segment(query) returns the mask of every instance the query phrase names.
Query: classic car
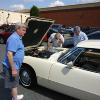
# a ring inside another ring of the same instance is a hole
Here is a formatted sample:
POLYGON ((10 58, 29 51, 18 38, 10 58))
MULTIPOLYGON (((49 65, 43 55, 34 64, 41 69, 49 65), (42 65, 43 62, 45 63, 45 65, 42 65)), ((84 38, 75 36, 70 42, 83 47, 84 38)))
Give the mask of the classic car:
MULTIPOLYGON (((19 74, 20 76, 20 82, 24 87, 28 87, 34 86, 35 88, 36 84, 37 84, 56 91, 79 99, 88 100, 100 100, 100 40, 90 40, 81 42, 75 47, 70 49, 58 48, 53 48, 53 52, 49 51, 46 51, 44 47, 40 47, 39 44, 37 47, 32 45, 28 47, 28 43, 33 43, 32 40, 35 42, 35 34, 34 34, 29 40, 25 38, 25 42, 23 42, 27 45, 25 51, 26 49, 26 55, 24 58, 23 65, 22 63, 21 69, 19 74), (26 40, 29 41, 31 42, 26 42, 26 40)), ((30 31, 30 28, 33 29, 35 29, 35 33, 36 33, 37 27, 36 29, 33 27, 34 25, 41 26, 41 23, 47 25, 46 23, 50 23, 48 25, 48 27, 41 31, 37 32, 38 36, 41 33, 46 32, 52 22, 51 20, 51 22, 47 20, 42 19, 37 19, 38 22, 39 20, 39 23, 37 23, 35 18, 35 23, 33 22, 34 18, 28 21, 30 22, 28 24, 29 28, 29 33, 27 33, 27 36, 31 32, 34 33, 32 30, 30 31)), ((42 29, 44 28, 40 28, 40 30, 42 29)))
POLYGON ((15 30, 15 25, 2 25, 2 27, 0 27, 2 31, 0 33, 0 44, 2 44, 6 43, 6 42, 8 38, 15 30))

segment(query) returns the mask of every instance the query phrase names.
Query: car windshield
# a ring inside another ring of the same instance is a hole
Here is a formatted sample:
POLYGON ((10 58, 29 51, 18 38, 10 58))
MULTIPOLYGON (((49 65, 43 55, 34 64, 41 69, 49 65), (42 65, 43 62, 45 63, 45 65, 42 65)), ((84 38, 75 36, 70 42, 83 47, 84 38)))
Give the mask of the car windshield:
POLYGON ((67 63, 71 61, 74 61, 81 52, 85 50, 84 48, 75 47, 70 49, 64 53, 58 58, 58 62, 60 62, 64 64, 65 64, 65 61, 67 63))

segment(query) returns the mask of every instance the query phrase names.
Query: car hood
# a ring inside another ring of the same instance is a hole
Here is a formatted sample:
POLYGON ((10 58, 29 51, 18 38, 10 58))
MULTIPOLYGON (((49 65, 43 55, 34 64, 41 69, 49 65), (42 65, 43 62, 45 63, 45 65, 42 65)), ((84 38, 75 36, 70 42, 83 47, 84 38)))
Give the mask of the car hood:
POLYGON ((29 47, 38 47, 41 43, 43 39, 47 33, 49 29, 49 27, 55 22, 53 20, 49 19, 34 17, 29 17, 26 21, 26 23, 28 27, 27 31, 24 37, 23 36, 23 41, 24 45, 26 48, 29 47))
POLYGON ((70 49, 68 48, 61 48, 57 47, 59 48, 54 48, 58 51, 60 52, 57 52, 51 55, 49 59, 48 60, 53 62, 57 62, 58 59, 61 55, 62 54, 70 49))

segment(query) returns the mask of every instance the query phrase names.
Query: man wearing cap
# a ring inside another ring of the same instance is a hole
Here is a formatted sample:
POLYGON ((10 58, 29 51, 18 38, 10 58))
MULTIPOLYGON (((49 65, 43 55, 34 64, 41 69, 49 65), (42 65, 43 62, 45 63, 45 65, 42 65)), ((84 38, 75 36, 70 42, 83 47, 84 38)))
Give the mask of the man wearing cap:
POLYGON ((73 40, 74 44, 75 47, 79 42, 86 40, 88 40, 88 39, 87 35, 83 32, 81 31, 79 26, 75 26, 73 30, 74 34, 73 40))

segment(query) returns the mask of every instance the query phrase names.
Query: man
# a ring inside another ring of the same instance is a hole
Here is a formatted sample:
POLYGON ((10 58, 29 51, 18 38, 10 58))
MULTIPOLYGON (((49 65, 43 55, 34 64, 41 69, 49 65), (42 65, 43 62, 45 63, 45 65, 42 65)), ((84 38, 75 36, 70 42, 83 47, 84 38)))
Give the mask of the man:
POLYGON ((24 57, 24 46, 22 42, 22 38, 26 32, 26 30, 27 26, 24 24, 18 23, 20 24, 16 24, 16 32, 13 33, 8 39, 6 45, 6 51, 5 56, 3 61, 3 65, 5 78, 5 88, 7 88, 11 89, 12 100, 19 100, 23 98, 23 95, 17 95, 17 89, 19 82, 19 70, 23 61, 24 57))
POLYGON ((48 50, 53 47, 62 47, 62 46, 64 42, 64 37, 59 33, 55 33, 51 34, 51 35, 48 40, 48 50))
POLYGON ((79 26, 75 26, 73 30, 74 34, 73 40, 74 44, 75 47, 79 42, 86 40, 88 40, 88 39, 87 35, 83 32, 81 31, 79 26))

